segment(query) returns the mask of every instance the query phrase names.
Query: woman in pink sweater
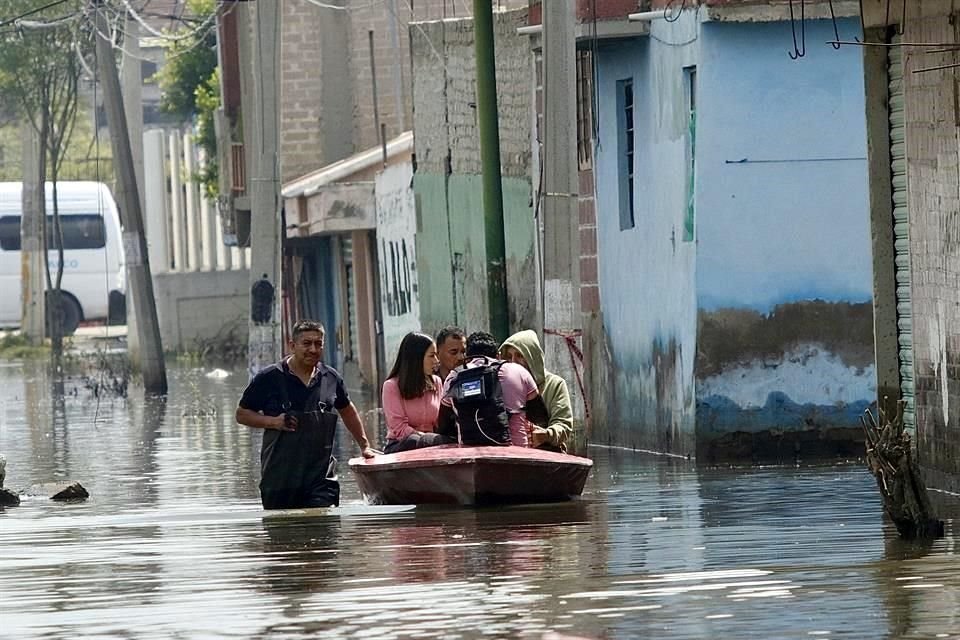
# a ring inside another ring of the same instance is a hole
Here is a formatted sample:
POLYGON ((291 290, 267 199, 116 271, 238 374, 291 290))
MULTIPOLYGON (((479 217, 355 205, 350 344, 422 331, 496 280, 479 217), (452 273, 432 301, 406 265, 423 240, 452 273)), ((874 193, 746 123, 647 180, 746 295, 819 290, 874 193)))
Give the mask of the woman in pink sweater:
POLYGON ((382 388, 382 405, 387 425, 387 439, 384 452, 388 454, 402 451, 448 443, 448 439, 434 432, 440 407, 443 383, 434 373, 439 363, 436 346, 430 337, 421 333, 411 332, 404 337, 400 345, 395 363, 382 388))

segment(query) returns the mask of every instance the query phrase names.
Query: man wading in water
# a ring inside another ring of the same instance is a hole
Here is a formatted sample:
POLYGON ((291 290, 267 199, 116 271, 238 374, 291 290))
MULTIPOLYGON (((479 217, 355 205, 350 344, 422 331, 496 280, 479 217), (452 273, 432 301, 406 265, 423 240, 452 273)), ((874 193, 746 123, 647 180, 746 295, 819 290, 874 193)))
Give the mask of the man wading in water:
POLYGON ((350 400, 342 378, 337 371, 321 362, 324 340, 324 328, 320 323, 305 320, 295 323, 289 345, 292 355, 260 371, 251 381, 240 399, 236 415, 237 422, 249 427, 265 429, 262 446, 260 491, 264 509, 279 509, 337 506, 339 502, 339 486, 335 471, 336 461, 332 454, 338 413, 366 458, 374 457, 356 408, 350 400))

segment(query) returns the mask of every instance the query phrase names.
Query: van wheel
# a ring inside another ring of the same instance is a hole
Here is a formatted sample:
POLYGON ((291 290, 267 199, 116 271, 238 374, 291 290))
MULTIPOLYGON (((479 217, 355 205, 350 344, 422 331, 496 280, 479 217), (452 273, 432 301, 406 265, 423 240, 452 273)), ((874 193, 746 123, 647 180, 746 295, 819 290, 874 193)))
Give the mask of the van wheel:
MULTIPOLYGON (((74 334, 83 318, 82 310, 74 297, 66 292, 62 291, 60 295, 60 307, 59 311, 62 324, 63 336, 69 336, 74 334)), ((47 332, 51 333, 50 313, 54 311, 51 305, 52 296, 48 291, 47 300, 48 305, 47 308, 48 315, 47 322, 47 332)))

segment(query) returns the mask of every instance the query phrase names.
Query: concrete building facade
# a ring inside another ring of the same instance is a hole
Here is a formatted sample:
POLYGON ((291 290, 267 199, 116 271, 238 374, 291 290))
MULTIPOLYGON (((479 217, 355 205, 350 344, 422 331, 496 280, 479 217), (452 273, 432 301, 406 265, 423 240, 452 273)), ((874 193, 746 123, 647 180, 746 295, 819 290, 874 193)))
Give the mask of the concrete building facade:
MULTIPOLYGON (((821 19, 806 22, 806 55, 792 61, 791 25, 785 8, 722 5, 649 20, 647 35, 599 39, 593 46, 599 136, 594 140, 600 312, 586 325, 594 441, 697 457, 703 460, 788 460, 859 452, 858 415, 877 397, 871 322, 871 282, 865 131, 862 125, 863 92, 851 81, 863 73, 858 49, 835 50, 821 43, 834 38, 833 21, 821 19)), ((861 32, 851 7, 837 8, 839 34, 851 40, 861 32)))

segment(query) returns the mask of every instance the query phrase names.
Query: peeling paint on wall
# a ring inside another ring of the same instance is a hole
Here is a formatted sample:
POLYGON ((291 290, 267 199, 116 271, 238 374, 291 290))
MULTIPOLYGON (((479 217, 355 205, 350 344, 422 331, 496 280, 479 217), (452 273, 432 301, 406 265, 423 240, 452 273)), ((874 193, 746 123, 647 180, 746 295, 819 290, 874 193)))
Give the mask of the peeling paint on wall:
POLYGON ((416 218, 414 194, 411 186, 413 175, 412 164, 390 166, 376 177, 376 193, 377 227, 380 303, 383 316, 383 342, 385 358, 388 364, 392 363, 402 338, 407 332, 420 330, 420 309, 418 285, 417 258, 415 245, 416 229, 416 218))
POLYGON ((824 351, 837 357, 847 367, 858 371, 874 364, 872 313, 872 303, 833 303, 817 300, 779 304, 767 315, 748 309, 727 308, 714 311, 701 310, 698 315, 698 350, 696 362, 696 373, 698 381, 713 376, 741 363, 758 362, 784 362, 789 352, 800 346, 815 343, 820 345, 824 351))
POLYGON ((700 310, 696 380, 698 454, 714 461, 734 456, 745 441, 734 433, 752 434, 759 447, 751 456, 786 455, 811 455, 809 440, 800 453, 768 448, 769 444, 796 431, 810 431, 804 436, 788 436, 810 440, 841 429, 851 440, 832 438, 837 452, 857 450, 862 438, 859 428, 859 415, 876 400, 876 371, 873 359, 872 304, 830 303, 822 301, 805 301, 779 305, 768 315, 745 309, 727 309, 711 312, 700 310))
MULTIPOLYGON (((599 44, 597 80, 600 132, 595 162, 601 313, 590 318, 589 349, 592 355, 590 382, 597 411, 592 438, 620 445, 708 457, 746 459, 852 452, 862 445, 857 417, 875 398, 866 148, 861 52, 812 51, 803 64, 791 62, 781 47, 787 23, 702 25, 691 12, 674 25, 654 20, 652 37, 599 44), (620 229, 616 84, 628 79, 635 87, 634 228, 620 229), (685 216, 689 206, 685 136, 688 118, 684 79, 702 61, 697 77, 696 243, 682 243, 685 216)), ((831 23, 808 24, 809 38, 832 37, 831 23)), ((856 20, 839 22, 843 34, 858 35, 856 20)))

